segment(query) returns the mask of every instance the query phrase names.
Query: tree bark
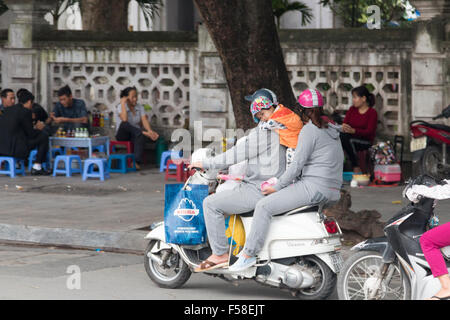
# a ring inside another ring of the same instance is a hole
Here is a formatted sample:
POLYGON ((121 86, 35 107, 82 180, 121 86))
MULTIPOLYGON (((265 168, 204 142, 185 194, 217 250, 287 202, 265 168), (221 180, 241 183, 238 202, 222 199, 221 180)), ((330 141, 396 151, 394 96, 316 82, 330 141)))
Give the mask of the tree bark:
POLYGON ((110 31, 114 32, 119 31, 126 31, 128 27, 128 6, 129 0, 116 0, 112 1, 108 0, 81 0, 80 4, 81 8, 82 21, 83 25, 83 30, 98 31, 110 31))
POLYGON ((278 101, 288 107, 293 107, 295 103, 295 98, 291 87, 282 52, 272 10, 271 0, 229 0, 225 1, 205 0, 195 0, 198 9, 207 27, 221 58, 231 97, 237 127, 245 130, 255 126, 249 110, 250 103, 245 100, 245 95, 249 95, 259 88, 269 88, 278 95, 278 101))

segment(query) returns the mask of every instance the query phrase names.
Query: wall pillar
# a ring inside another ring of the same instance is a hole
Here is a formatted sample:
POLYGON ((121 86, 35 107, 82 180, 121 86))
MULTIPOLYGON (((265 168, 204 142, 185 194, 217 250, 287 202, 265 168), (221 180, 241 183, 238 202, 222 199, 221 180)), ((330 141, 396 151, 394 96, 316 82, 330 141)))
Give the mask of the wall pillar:
POLYGON ((412 75, 412 120, 421 119, 428 120, 440 113, 446 105, 446 101, 444 101, 445 83, 445 68, 447 56, 443 48, 442 44, 444 40, 444 26, 440 21, 432 22, 419 22, 417 26, 414 46, 411 63, 412 75))
MULTIPOLYGON (((235 127, 234 115, 229 92, 221 60, 205 25, 199 25, 198 36, 198 48, 194 59, 191 78, 190 93, 190 127, 192 131, 195 125, 198 133, 199 126, 194 123, 197 121, 202 121, 202 131, 209 129, 219 129, 224 135, 227 129, 235 127)), ((198 140, 202 137, 194 137, 198 140)))
POLYGON ((15 16, 14 22, 10 24, 8 31, 8 42, 5 48, 2 70, 4 70, 2 82, 4 88, 10 88, 16 91, 20 88, 25 88, 36 94, 37 102, 41 98, 38 94, 39 90, 39 52, 33 48, 33 35, 35 31, 40 31, 51 28, 47 21, 44 19, 44 15, 52 9, 54 5, 54 1, 50 0, 4 0, 5 3, 15 16))

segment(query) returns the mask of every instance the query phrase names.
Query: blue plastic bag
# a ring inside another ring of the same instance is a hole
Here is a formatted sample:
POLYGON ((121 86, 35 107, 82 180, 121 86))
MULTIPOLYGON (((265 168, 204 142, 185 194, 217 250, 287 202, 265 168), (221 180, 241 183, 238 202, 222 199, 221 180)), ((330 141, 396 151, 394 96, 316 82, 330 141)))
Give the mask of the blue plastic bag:
POLYGON ((165 187, 165 202, 164 219, 166 242, 169 243, 185 245, 195 245, 205 243, 207 238, 206 227, 203 212, 203 201, 208 195, 208 185, 189 185, 189 190, 183 190, 184 184, 167 184, 165 187))

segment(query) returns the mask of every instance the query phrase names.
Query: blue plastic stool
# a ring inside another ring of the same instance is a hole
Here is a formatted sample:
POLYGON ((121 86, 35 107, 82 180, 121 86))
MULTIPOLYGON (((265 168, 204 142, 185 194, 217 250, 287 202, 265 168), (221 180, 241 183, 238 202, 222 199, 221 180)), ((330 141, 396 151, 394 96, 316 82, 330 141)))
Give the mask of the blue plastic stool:
POLYGON ((67 151, 67 148, 71 149, 72 150, 78 151, 79 149, 77 147, 62 147, 60 148, 62 151, 61 155, 66 155, 67 151))
MULTIPOLYGON (((168 160, 171 159, 175 159, 180 158, 183 156, 183 152, 181 149, 179 152, 173 151, 164 151, 161 156, 160 168, 160 172, 164 172, 166 169, 167 165, 166 165, 168 160)), ((169 169, 176 169, 176 165, 172 165, 172 163, 169 167, 169 169)))
POLYGON ((58 155, 63 155, 65 154, 62 148, 52 148, 51 153, 52 151, 52 157, 53 159, 56 158, 58 152, 60 154, 58 155))
MULTIPOLYGON (((38 151, 39 150, 35 149, 31 151, 29 156, 28 159, 28 171, 31 171, 33 164, 33 163, 36 159, 36 158, 38 151)), ((46 163, 45 161, 42 165, 45 170, 49 170, 50 168, 49 156, 47 153, 46 163)))
POLYGON ((137 171, 136 170, 135 158, 134 154, 111 154, 108 160, 108 166, 109 172, 116 173, 124 173, 137 171), (119 165, 117 169, 113 168, 112 167, 112 162, 113 160, 117 160, 119 161, 119 165), (127 164, 132 163, 131 167, 127 164))
POLYGON ((343 181, 347 181, 348 182, 352 180, 353 178, 353 174, 355 173, 351 172, 343 172, 343 181))
POLYGON ((53 176, 56 176, 57 173, 62 173, 66 175, 66 177, 71 177, 73 173, 82 173, 82 165, 81 158, 77 155, 60 155, 58 156, 57 156, 54 163, 53 176), (63 161, 65 165, 65 169, 58 169, 58 162, 63 161), (72 162, 77 160, 79 164, 79 168, 72 168, 72 162))
POLYGON ((107 164, 107 160, 103 158, 90 158, 85 160, 84 168, 83 172, 83 176, 82 180, 85 181, 89 178, 100 178, 101 182, 105 180, 105 178, 110 178, 109 172, 107 164), (98 171, 94 171, 94 165, 97 165, 99 169, 98 171))
POLYGON ((105 147, 104 145, 100 145, 98 146, 92 147, 92 151, 96 151, 98 152, 105 153, 105 147))
POLYGON ((5 170, 0 170, 0 174, 4 174, 8 175, 12 178, 14 178, 18 175, 20 174, 24 176, 25 176, 25 165, 24 160, 17 159, 12 157, 0 157, 0 168, 2 167, 2 163, 6 161, 6 166, 5 170), (16 163, 20 163, 20 169, 16 169, 16 163))

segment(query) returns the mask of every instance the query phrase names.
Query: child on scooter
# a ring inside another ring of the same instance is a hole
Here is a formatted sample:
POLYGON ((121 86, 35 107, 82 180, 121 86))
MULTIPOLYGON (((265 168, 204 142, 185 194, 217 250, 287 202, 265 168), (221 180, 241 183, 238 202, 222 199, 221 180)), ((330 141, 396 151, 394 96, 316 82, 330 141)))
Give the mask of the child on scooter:
MULTIPOLYGON (((258 123, 258 127, 262 130, 276 130, 280 138, 280 144, 286 147, 286 170, 291 163, 297 146, 298 136, 303 125, 303 124, 298 115, 291 110, 281 104, 273 103, 271 100, 264 96, 258 96, 253 101, 250 107, 251 112, 255 122, 258 123)), ((272 185, 276 183, 276 177, 264 182, 263 185, 272 185)), ((233 184, 237 184, 235 180, 233 184)))
POLYGON ((298 136, 303 126, 303 124, 298 115, 291 110, 281 104, 275 105, 270 100, 263 96, 259 96, 253 101, 250 107, 251 112, 256 123, 259 123, 259 128, 262 130, 276 130, 280 137, 280 144, 287 147, 286 156, 286 169, 291 164, 295 150, 297 146, 298 136))

